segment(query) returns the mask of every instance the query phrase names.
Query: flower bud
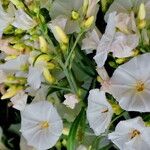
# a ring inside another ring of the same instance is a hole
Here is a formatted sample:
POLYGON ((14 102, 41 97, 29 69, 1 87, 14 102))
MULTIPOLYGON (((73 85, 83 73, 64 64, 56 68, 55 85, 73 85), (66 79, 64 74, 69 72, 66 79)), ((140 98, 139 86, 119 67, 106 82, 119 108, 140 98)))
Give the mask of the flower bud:
POLYGON ((127 60, 124 58, 118 58, 117 60, 116 58, 116 63, 119 64, 121 64, 125 62, 127 60))
POLYGON ((146 16, 146 12, 144 3, 141 3, 140 6, 138 14, 138 19, 140 20, 144 20, 146 16))
POLYGON ((141 29, 143 29, 146 25, 146 20, 140 20, 138 24, 138 28, 141 29))
POLYGON ((47 68, 51 70, 55 68, 55 64, 50 62, 47 63, 47 68))
POLYGON ((83 26, 83 27, 87 29, 91 27, 94 21, 94 16, 89 17, 87 20, 84 21, 83 26))
POLYGON ((40 48, 41 52, 46 53, 48 52, 48 45, 46 41, 43 36, 40 36, 39 38, 40 48))
POLYGON ((68 44, 69 40, 68 36, 67 36, 63 30, 58 26, 53 27, 55 28, 55 32, 59 38, 61 43, 68 44))
POLYGON ((44 68, 43 73, 45 80, 51 84, 55 82, 55 80, 53 76, 52 76, 47 68, 44 68))
POLYGON ((1 99, 5 99, 10 98, 14 96, 20 91, 24 88, 21 86, 11 86, 7 91, 1 98, 1 99))
POLYGON ((36 60, 36 63, 41 62, 47 62, 51 60, 53 58, 49 55, 45 54, 41 54, 36 60))

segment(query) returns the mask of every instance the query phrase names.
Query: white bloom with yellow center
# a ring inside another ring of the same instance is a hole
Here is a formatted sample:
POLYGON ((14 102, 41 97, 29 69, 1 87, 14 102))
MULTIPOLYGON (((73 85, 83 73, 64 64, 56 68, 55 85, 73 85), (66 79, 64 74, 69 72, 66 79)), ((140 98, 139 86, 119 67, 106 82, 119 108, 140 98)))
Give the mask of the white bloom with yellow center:
POLYGON ((150 127, 145 127, 144 122, 141 117, 138 117, 136 118, 123 121, 120 121, 116 127, 114 132, 110 133, 108 136, 109 139, 121 150, 149 150, 150 148, 149 138, 150 132, 150 127))
POLYGON ((61 119, 59 115, 56 110, 52 104, 46 101, 40 101, 42 102, 33 103, 27 106, 26 107, 24 111, 21 114, 22 121, 21 122, 21 130, 23 137, 27 140, 27 144, 41 150, 48 149, 54 146, 58 140, 62 133, 63 128, 63 124, 61 119))
POLYGON ((148 63, 150 59, 150 54, 148 53, 140 56, 138 56, 132 59, 128 62, 118 67, 115 71, 111 79, 110 80, 111 85, 110 88, 110 92, 119 103, 122 108, 128 111, 135 111, 146 112, 150 112, 150 99, 149 101, 150 93, 150 67, 148 64, 148 63))
POLYGON ((97 136, 100 135, 100 134, 105 132, 105 131, 108 127, 110 123, 113 113, 112 107, 111 106, 107 100, 105 94, 105 92, 101 91, 98 89, 94 89, 89 92, 88 102, 87 113, 87 118, 89 122, 90 126, 94 131, 94 132, 97 136))

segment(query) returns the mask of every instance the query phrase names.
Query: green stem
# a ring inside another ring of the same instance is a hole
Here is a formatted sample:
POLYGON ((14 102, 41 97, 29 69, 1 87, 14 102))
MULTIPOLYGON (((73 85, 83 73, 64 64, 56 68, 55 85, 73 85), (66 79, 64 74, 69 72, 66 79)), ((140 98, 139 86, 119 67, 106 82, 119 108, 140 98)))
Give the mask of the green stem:
POLYGON ((83 30, 80 34, 79 32, 79 35, 78 35, 74 44, 69 54, 65 63, 65 67, 67 68, 69 64, 70 59, 75 48, 83 33, 84 33, 83 30))

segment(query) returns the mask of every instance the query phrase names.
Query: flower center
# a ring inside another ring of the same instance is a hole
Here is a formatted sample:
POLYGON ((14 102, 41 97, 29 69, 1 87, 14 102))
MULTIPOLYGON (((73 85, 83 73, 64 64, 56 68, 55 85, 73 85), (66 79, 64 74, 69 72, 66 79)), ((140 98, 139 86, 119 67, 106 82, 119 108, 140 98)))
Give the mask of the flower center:
POLYGON ((142 82, 138 82, 136 86, 136 91, 138 92, 142 92, 144 89, 144 83, 142 82))
POLYGON ((49 127, 49 125, 48 121, 42 121, 40 124, 41 129, 45 129, 49 127))
POLYGON ((140 135, 140 131, 136 130, 133 130, 132 134, 131 132, 131 139, 135 138, 135 137, 140 135))
POLYGON ((73 20, 77 20, 79 17, 80 16, 78 12, 74 11, 71 12, 71 17, 73 20))

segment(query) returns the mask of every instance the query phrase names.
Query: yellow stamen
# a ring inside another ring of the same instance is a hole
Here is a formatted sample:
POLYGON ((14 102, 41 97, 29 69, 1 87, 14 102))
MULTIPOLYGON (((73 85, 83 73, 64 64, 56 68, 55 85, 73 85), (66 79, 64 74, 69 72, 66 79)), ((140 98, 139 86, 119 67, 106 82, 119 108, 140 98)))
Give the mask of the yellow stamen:
POLYGON ((42 121, 40 124, 41 129, 45 129, 49 127, 49 125, 48 121, 42 121))
POLYGON ((136 86, 136 91, 138 92, 142 92, 144 89, 144 83, 142 82, 138 82, 136 86))

